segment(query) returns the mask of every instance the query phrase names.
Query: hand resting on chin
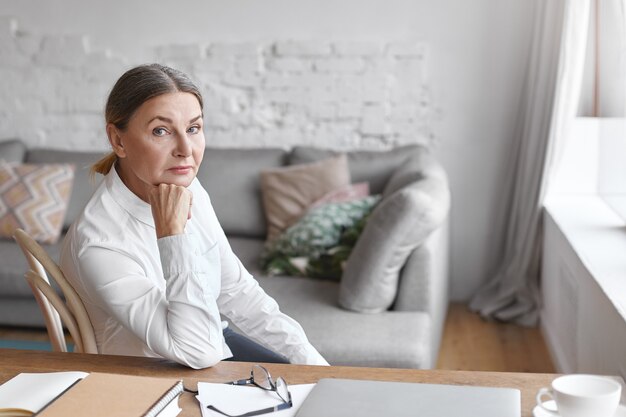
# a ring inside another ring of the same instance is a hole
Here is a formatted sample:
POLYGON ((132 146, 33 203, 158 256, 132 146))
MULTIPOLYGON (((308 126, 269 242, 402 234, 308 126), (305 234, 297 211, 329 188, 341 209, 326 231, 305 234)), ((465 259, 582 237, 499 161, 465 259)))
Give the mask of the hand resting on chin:
POLYGON ((149 199, 155 224, 157 239, 164 237, 183 233, 186 223, 191 217, 191 209, 193 194, 185 187, 173 184, 167 184, 161 183, 150 190, 149 195, 149 199))

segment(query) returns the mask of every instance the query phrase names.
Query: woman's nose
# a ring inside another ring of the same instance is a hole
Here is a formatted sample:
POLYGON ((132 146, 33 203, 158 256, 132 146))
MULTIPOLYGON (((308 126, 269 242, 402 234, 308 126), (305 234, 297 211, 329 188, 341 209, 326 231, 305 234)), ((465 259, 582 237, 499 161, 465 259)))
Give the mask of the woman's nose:
POLYGON ((192 151, 191 140, 184 134, 177 134, 177 136, 175 152, 177 156, 187 156, 191 155, 192 151))

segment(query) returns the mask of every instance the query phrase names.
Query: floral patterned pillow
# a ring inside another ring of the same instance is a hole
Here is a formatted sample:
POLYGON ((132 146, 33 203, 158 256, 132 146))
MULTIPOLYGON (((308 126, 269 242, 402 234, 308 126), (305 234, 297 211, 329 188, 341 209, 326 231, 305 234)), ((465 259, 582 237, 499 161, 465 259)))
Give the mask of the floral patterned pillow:
POLYGON ((330 203, 311 209, 298 221, 267 246, 261 258, 261 266, 268 275, 285 275, 308 276, 317 278, 340 279, 344 264, 348 257, 365 224, 368 215, 380 199, 380 196, 370 196, 350 201, 330 203))

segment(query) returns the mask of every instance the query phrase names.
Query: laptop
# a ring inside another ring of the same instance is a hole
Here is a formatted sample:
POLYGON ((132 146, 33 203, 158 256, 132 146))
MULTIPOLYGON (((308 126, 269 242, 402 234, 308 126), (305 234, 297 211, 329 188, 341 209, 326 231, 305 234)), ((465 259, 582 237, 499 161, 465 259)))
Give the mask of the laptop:
POLYGON ((520 417, 521 394, 518 389, 397 382, 339 379, 320 379, 306 398, 297 412, 295 417, 468 417, 520 417))

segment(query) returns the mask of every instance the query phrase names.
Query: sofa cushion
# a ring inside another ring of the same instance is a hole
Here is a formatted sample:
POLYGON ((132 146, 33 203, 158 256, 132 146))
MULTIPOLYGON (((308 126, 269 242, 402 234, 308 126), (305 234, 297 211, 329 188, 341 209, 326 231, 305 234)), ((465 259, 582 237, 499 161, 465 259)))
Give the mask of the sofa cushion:
POLYGON ((239 259, 246 269, 254 276, 261 275, 260 264, 260 256, 263 250, 265 241, 261 238, 252 238, 246 237, 228 236, 228 240, 234 253, 239 259))
MULTIPOLYGON (((398 167, 411 156, 420 151, 423 147, 416 145, 395 148, 387 151, 352 151, 347 153, 349 167, 351 178, 353 182, 369 182, 370 186, 370 193, 381 195, 387 182, 396 169, 398 167)), ((322 149, 311 147, 298 146, 293 148, 289 156, 289 164, 299 164, 313 162, 339 154, 335 151, 322 149)))
POLYGON ((383 192, 383 199, 388 197, 399 189, 416 182, 424 178, 437 178, 444 182, 447 182, 447 175, 441 166, 434 158, 429 149, 418 146, 404 162, 396 168, 386 185, 383 192))
POLYGON ((338 244, 343 230, 352 227, 369 213, 380 198, 380 196, 369 196, 364 198, 350 201, 325 204, 309 211, 293 225, 291 226, 273 242, 269 246, 268 251, 277 251, 289 256, 317 256, 328 248, 338 244))
POLYGON ((55 243, 60 235, 74 177, 74 166, 69 164, 28 164, 0 161, 0 237, 11 239, 16 229, 21 228, 34 239, 41 243, 55 243))
POLYGON ((0 159, 4 160, 7 162, 23 162, 26 151, 26 147, 24 143, 18 139, 11 139, 7 140, 0 141, 0 159))
MULTIPOLYGON (((25 257, 19 246, 13 239, 9 240, 0 240, 0 258, 2 261, 2 268, 0 268, 0 281, 1 297, 28 297, 34 300, 31 290, 24 277, 29 268, 25 257)), ((57 243, 50 245, 41 245, 56 263, 58 261, 62 243, 62 238, 57 243)))
POLYGON ((350 310, 367 313, 381 312, 390 308, 396 297, 400 272, 411 252, 425 240, 446 218, 449 206, 449 195, 446 183, 437 178, 426 178, 399 189, 381 202, 369 217, 366 225, 347 262, 341 282, 341 290, 339 296, 339 302, 342 307, 350 310))
POLYGON ((197 175, 199 180, 211 196, 211 201, 221 225, 227 235, 233 235, 257 237, 265 237, 267 232, 262 203, 259 176, 260 171, 285 165, 286 161, 286 151, 281 149, 238 149, 206 148, 204 158, 197 175))
POLYGON ((285 230, 299 219, 311 204, 329 192, 350 185, 350 176, 346 156, 343 154, 315 162, 265 170, 260 173, 263 204, 268 226, 268 241, 274 240, 285 230))
POLYGON ((426 312, 398 312, 390 311, 375 315, 365 315, 340 309, 336 304, 339 289, 339 285, 332 281, 317 281, 306 278, 288 277, 267 277, 261 276, 256 278, 264 290, 277 301, 281 311, 293 318, 302 326, 309 340, 331 365, 389 367, 402 368, 428 368, 432 360, 430 349, 430 317, 426 312))
POLYGON ((331 191, 325 195, 313 202, 308 208, 309 211, 315 208, 326 204, 346 202, 358 199, 364 198, 370 195, 369 186, 369 182, 360 182, 362 183, 351 184, 347 186, 331 191))
POLYGON ((270 275, 290 275, 305 276, 316 278, 340 280, 343 271, 343 267, 363 228, 366 218, 380 198, 380 196, 369 196, 359 199, 325 204, 310 210, 300 219, 277 238, 269 244, 262 258, 263 270, 270 275))
POLYGON ((104 156, 105 152, 81 152, 61 150, 39 149, 34 149, 27 152, 26 158, 26 162, 31 163, 70 163, 74 164, 75 168, 74 182, 69 204, 66 213, 64 223, 64 229, 68 228, 71 224, 81 213, 83 209, 103 177, 99 175, 91 178, 90 173, 91 165, 104 156))
POLYGON ((30 298, 20 298, 13 296, 0 296, 0 316, 2 324, 6 325, 22 327, 34 327, 45 328, 45 323, 44 318, 31 292, 30 298))
POLYGON ((431 339, 430 333, 432 324, 430 314, 423 312, 406 312, 386 311, 379 314, 364 316, 358 313, 341 309, 337 304, 339 289, 338 283, 331 281, 322 281, 296 277, 266 277, 259 270, 259 256, 264 246, 264 241, 260 239, 235 237, 229 236, 231 248, 251 274, 257 279, 263 289, 276 300, 282 311, 300 323, 310 341, 332 365, 389 367, 404 368, 427 368, 432 366, 434 352, 430 349, 431 339))

